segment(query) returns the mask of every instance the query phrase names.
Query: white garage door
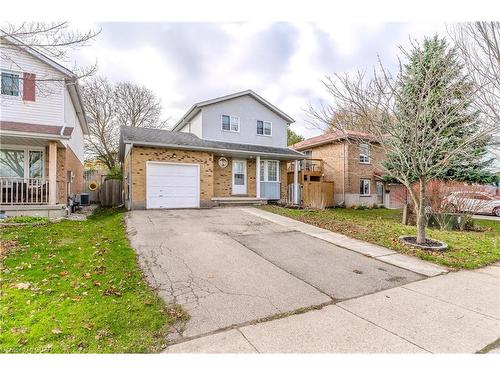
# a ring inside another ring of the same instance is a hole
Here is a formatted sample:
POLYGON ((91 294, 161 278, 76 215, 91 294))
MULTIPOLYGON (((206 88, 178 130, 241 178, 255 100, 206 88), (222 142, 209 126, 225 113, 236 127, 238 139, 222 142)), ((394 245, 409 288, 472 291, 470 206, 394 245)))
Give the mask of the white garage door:
POLYGON ((147 162, 147 208, 194 208, 199 207, 200 190, 199 186, 200 182, 199 169, 199 165, 195 164, 161 163, 153 162, 147 162))

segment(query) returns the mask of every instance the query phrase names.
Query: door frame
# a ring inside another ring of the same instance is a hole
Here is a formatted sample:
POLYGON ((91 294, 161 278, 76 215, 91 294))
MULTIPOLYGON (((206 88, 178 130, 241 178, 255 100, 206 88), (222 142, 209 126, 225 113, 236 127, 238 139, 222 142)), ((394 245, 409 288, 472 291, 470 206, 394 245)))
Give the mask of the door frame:
POLYGON ((247 160, 245 159, 232 159, 232 163, 231 168, 232 180, 231 178, 232 184, 231 195, 247 195, 248 193, 248 181, 247 160), (244 192, 235 192, 234 169, 234 163, 237 162, 242 162, 244 166, 244 185, 236 185, 239 186, 244 186, 244 192))
POLYGON ((376 182, 376 198, 377 202, 375 203, 383 205, 385 204, 385 186, 383 182, 377 181, 376 182), (383 202, 379 203, 379 186, 383 187, 382 188, 382 192, 381 197, 382 197, 382 201, 383 202))
POLYGON ((192 208, 200 208, 201 194, 201 183, 200 168, 200 164, 194 163, 178 163, 172 162, 152 161, 146 161, 145 176, 145 193, 146 209, 161 209, 159 208, 149 208, 149 202, 148 195, 149 197, 148 176, 148 165, 153 164, 181 165, 196 166, 197 168, 197 187, 198 193, 197 206, 192 208))

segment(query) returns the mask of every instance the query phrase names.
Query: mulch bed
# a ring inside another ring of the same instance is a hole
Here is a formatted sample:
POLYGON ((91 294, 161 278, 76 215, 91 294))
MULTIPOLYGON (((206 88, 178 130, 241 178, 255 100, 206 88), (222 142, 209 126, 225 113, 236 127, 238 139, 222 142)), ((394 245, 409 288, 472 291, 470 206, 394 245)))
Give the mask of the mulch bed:
POLYGON ((446 250, 448 246, 448 245, 443 242, 436 240, 428 238, 425 239, 424 243, 417 243, 417 238, 414 236, 403 236, 399 237, 399 239, 402 243, 415 247, 416 247, 427 250, 446 250))

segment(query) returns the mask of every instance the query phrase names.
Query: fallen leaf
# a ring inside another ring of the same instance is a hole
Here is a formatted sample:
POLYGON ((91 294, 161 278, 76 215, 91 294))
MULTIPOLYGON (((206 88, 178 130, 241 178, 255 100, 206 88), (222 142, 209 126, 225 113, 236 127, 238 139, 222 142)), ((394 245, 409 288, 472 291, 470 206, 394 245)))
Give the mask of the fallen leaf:
POLYGON ((28 281, 28 283, 18 283, 15 285, 17 289, 29 289, 31 285, 28 281))
POLYGON ((63 332, 59 329, 55 328, 56 329, 52 329, 52 333, 55 334, 60 334, 63 332))
POLYGON ((112 295, 120 297, 122 295, 115 287, 111 287, 107 289, 103 292, 103 295, 108 296, 112 296, 112 295))
POLYGON ((83 276, 85 279, 89 279, 91 276, 91 274, 87 272, 83 274, 83 276))
POLYGON ((60 276, 63 277, 67 276, 68 275, 68 271, 62 271, 61 273, 60 271, 60 276))

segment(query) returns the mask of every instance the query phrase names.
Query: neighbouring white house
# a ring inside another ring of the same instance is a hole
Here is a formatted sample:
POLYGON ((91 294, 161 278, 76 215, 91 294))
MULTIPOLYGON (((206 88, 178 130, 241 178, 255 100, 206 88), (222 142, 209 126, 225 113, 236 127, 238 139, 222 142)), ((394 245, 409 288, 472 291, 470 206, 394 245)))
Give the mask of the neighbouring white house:
POLYGON ((5 211, 9 215, 30 215, 55 217, 65 215, 68 197, 83 192, 84 135, 89 133, 76 75, 47 56, 0 31, 0 59, 1 81, 0 108, 0 211, 5 211))

